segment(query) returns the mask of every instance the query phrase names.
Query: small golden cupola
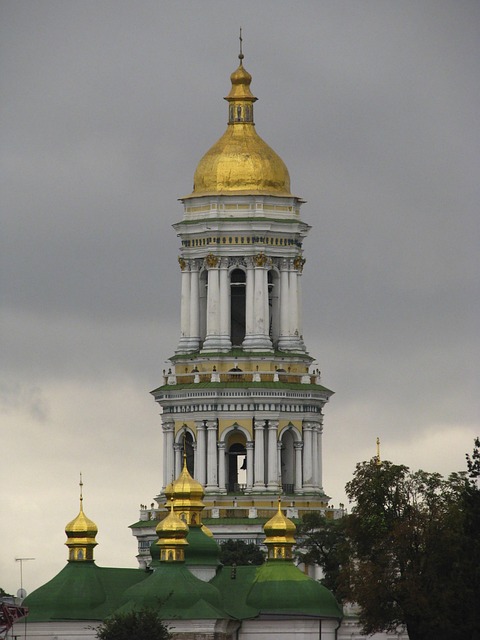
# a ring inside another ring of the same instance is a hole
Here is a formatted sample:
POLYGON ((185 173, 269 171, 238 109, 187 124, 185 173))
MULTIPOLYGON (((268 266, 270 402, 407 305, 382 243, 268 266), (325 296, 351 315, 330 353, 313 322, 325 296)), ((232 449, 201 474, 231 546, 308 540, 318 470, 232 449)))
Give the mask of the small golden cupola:
POLYGON ((156 532, 159 538, 156 544, 160 547, 160 561, 169 562, 183 562, 185 558, 184 549, 188 543, 186 539, 189 529, 188 525, 174 512, 174 500, 172 496, 170 500, 170 513, 157 525, 156 532))
POLYGON ((95 539, 98 529, 96 525, 93 521, 86 517, 83 511, 83 488, 82 475, 80 473, 80 508, 78 516, 66 525, 65 532, 67 536, 67 542, 65 543, 69 549, 69 562, 92 562, 94 559, 93 554, 93 550, 97 543, 95 539))
POLYGON ((293 556, 292 549, 296 542, 295 537, 296 528, 295 524, 282 513, 281 506, 281 498, 278 498, 278 511, 264 526, 264 530, 266 537, 265 541, 268 551, 268 560, 282 559, 291 559, 293 556))
POLYGON ((192 477, 187 468, 186 457, 184 453, 183 467, 181 472, 177 479, 169 486, 169 491, 167 497, 173 499, 173 506, 175 511, 183 521, 190 525, 196 526, 201 524, 201 512, 204 508, 203 498, 205 493, 201 484, 192 477))
POLYGON ((257 99, 250 90, 252 77, 243 67, 242 39, 240 35, 239 67, 231 74, 231 89, 225 99, 228 103, 228 126, 226 132, 207 152, 200 161, 195 171, 193 192, 188 198, 207 195, 257 194, 261 195, 290 196, 290 179, 288 170, 282 159, 262 140, 255 130, 253 112, 253 104, 257 99))

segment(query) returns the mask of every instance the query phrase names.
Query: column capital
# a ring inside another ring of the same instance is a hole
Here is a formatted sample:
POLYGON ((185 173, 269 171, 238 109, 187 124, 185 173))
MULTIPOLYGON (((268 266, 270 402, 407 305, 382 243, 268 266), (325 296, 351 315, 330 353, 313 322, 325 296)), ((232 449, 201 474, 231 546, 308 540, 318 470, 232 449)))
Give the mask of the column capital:
POLYGON ((206 420, 205 423, 208 430, 216 430, 217 426, 217 421, 215 420, 206 420))
POLYGON ((217 448, 220 450, 225 450, 226 446, 225 442, 224 441, 221 441, 217 442, 217 448))
POLYGON ((247 441, 246 443, 246 447, 247 451, 249 449, 253 450, 255 445, 254 441, 247 441))
POLYGON ((174 418, 169 417, 167 418, 162 417, 162 429, 164 432, 173 431, 174 429, 174 418))
POLYGON ((219 257, 211 253, 210 253, 204 258, 204 263, 207 269, 214 269, 218 268, 220 259, 219 257))
POLYGON ((265 425, 265 420, 255 418, 254 421, 254 429, 257 430, 264 429, 265 425))
POLYGON ((268 420, 268 429, 278 429, 279 424, 279 420, 268 420))
POLYGON ((293 446, 295 447, 293 448, 299 450, 303 449, 303 442, 299 441, 294 441, 293 446))
POLYGON ((182 443, 174 443, 174 445, 173 446, 175 451, 181 451, 183 447, 182 443))
POLYGON ((204 420, 195 420, 195 425, 197 430, 201 429, 206 428, 206 424, 205 426, 206 421, 204 420))

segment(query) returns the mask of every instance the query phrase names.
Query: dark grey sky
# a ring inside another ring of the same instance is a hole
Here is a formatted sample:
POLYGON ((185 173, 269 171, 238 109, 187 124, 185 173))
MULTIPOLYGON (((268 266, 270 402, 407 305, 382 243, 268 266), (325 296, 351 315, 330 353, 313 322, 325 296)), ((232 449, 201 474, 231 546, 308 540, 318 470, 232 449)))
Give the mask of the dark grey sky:
POLYGON ((324 486, 335 504, 345 500, 343 489, 358 462, 374 456, 376 435, 382 440, 382 456, 395 462, 444 473, 464 468, 464 455, 478 433, 479 317, 480 7, 477 1, 251 1, 155 2, 131 0, 33 2, 5 0, 0 7, 2 193, 1 197, 1 399, 2 435, 0 551, 0 586, 14 592, 19 586, 18 556, 37 558, 24 566, 24 585, 29 592, 57 573, 66 561, 64 525, 78 513, 78 472, 84 475, 85 512, 100 528, 96 558, 101 565, 135 566, 136 547, 127 526, 137 519, 139 503, 150 503, 162 484, 160 418, 148 391, 159 385, 161 372, 178 341, 179 297, 178 242, 171 226, 183 213, 177 199, 190 192, 197 161, 225 130, 229 75, 237 65, 239 27, 243 26, 245 66, 253 76, 257 131, 283 158, 290 170, 293 192, 307 200, 302 217, 314 227, 305 245, 304 300, 305 340, 323 373, 324 384, 337 392, 325 412, 324 486))

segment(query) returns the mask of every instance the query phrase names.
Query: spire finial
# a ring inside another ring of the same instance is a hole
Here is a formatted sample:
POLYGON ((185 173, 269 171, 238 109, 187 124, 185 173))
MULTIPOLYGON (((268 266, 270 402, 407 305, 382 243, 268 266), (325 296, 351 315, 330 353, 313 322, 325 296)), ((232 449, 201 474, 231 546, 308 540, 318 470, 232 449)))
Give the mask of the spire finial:
POLYGON ((240 64, 242 64, 242 60, 244 59, 244 56, 242 48, 243 39, 242 38, 242 29, 240 26, 240 32, 239 39, 240 49, 239 56, 240 64))
POLYGON ((82 508, 83 500, 83 487, 82 472, 80 472, 80 479, 79 483, 80 489, 80 505, 82 508))

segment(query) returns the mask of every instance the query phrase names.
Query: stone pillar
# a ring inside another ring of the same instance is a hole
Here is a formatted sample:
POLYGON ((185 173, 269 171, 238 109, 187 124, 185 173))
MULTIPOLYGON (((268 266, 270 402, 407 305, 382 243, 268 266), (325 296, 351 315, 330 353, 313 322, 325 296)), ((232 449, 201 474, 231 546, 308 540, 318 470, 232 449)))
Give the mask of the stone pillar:
POLYGON ((303 474, 303 489, 311 489, 313 485, 313 471, 312 448, 312 422, 304 422, 303 425, 303 474))
POLYGON ((323 427, 323 423, 319 421, 318 428, 318 451, 317 455, 318 459, 318 481, 319 487, 323 492, 323 453, 322 449, 323 427))
POLYGON ((254 270, 252 258, 247 258, 246 262, 246 331, 243 346, 247 344, 254 331, 254 270))
POLYGON ((280 296, 279 305, 280 313, 279 344, 279 349, 283 349, 288 346, 289 324, 289 290, 288 267, 288 261, 284 259, 280 264, 280 296))
POLYGON ((294 441, 295 459, 295 481, 294 492, 299 494, 303 492, 302 479, 302 455, 303 443, 300 441, 294 441))
POLYGON ((169 417, 162 416, 162 428, 164 436, 163 441, 163 484, 165 488, 174 478, 174 419, 169 417))
POLYGON ((206 420, 207 430, 207 484, 205 488, 205 492, 214 492, 218 491, 218 473, 217 450, 217 424, 216 420, 206 420))
POLYGON ((230 326, 231 322, 230 315, 231 311, 230 306, 230 291, 228 275, 228 258, 221 258, 220 262, 219 277, 219 340, 222 350, 227 351, 231 349, 230 326))
POLYGON ((190 299, 191 295, 190 288, 190 273, 188 261, 187 261, 180 257, 179 262, 181 269, 181 305, 180 332, 181 332, 179 344, 177 349, 177 353, 184 353, 189 351, 190 325, 190 299))
POLYGON ((182 444, 180 443, 176 443, 172 446, 174 446, 175 464, 175 479, 178 478, 181 472, 182 468, 182 444))
POLYGON ((265 491, 265 475, 264 452, 264 427, 265 421, 263 420, 254 419, 255 442, 254 440, 255 447, 254 452, 254 489, 261 491, 265 491))
POLYGON ((253 461, 254 451, 254 441, 247 441, 246 444, 246 487, 247 491, 251 490, 253 486, 253 479, 254 465, 253 461))
POLYGON ((266 316, 266 310, 268 306, 267 267, 268 258, 263 254, 258 254, 253 257, 254 271, 253 313, 253 324, 251 332, 244 337, 243 348, 255 351, 272 351, 272 343, 269 336, 268 319, 266 316))
POLYGON ((207 292, 207 310, 206 317, 207 321, 206 330, 206 337, 204 342, 202 351, 218 351, 221 347, 221 343, 219 335, 220 310, 219 297, 220 293, 219 280, 219 257, 209 254, 205 260, 208 269, 207 292))
POLYGON ((279 489, 283 491, 282 465, 281 463, 282 461, 282 453, 283 445, 282 443, 279 439, 277 442, 277 461, 278 479, 278 483, 279 489))
POLYGON ((205 487, 206 481, 206 432, 205 421, 200 420, 195 422, 197 435, 197 464, 195 468, 196 474, 196 478, 201 485, 205 487))
POLYGON ((317 423, 313 423, 312 434, 312 483, 314 488, 317 489, 319 485, 319 480, 318 473, 319 469, 318 460, 318 428, 317 423))
POLYGON ((199 288, 199 268, 197 260, 191 260, 190 263, 190 343, 191 351, 195 352, 199 350, 200 340, 200 311, 199 288))
POLYGON ((218 481, 219 493, 223 494, 227 494, 226 485, 226 480, 225 457, 225 442, 217 442, 218 452, 218 481))
POLYGON ((278 420, 268 420, 268 451, 267 460, 268 458, 267 472, 268 482, 267 487, 267 491, 278 493, 278 457, 277 444, 278 424, 278 420))

